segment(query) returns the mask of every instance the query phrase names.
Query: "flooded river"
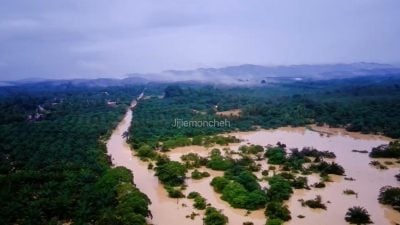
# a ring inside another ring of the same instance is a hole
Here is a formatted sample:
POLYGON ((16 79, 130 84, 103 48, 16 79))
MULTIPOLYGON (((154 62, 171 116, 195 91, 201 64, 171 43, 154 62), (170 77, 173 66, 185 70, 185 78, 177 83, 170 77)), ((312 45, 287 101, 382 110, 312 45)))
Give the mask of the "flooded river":
MULTIPOLYGON (((250 132, 239 132, 230 134, 244 140, 242 144, 248 143, 264 145, 275 144, 279 141, 286 144, 289 148, 311 146, 321 150, 327 150, 335 152, 337 157, 336 161, 345 168, 347 176, 355 178, 355 181, 347 181, 338 176, 333 183, 328 183, 325 189, 297 190, 287 203, 292 213, 292 220, 286 224, 297 225, 345 224, 344 217, 347 208, 360 205, 368 210, 375 224, 386 225, 400 223, 400 213, 379 204, 377 200, 379 188, 385 185, 399 186, 394 176, 400 171, 398 166, 391 167, 387 170, 378 170, 368 165, 370 161, 368 154, 355 153, 350 150, 370 150, 372 147, 389 142, 386 138, 370 135, 353 135, 346 133, 342 133, 338 130, 332 130, 332 134, 320 136, 320 133, 303 128, 282 128, 274 130, 265 130, 250 132), (326 211, 313 210, 301 206, 297 199, 309 199, 314 198, 316 194, 321 195, 324 202, 329 201, 326 211), (358 193, 358 198, 342 194, 344 189, 352 189, 358 193), (300 214, 306 217, 302 219, 298 218, 300 214)), ((148 196, 152 202, 150 206, 153 216, 149 223, 157 225, 202 225, 203 210, 197 210, 192 207, 194 201, 187 199, 174 199, 168 198, 167 193, 154 175, 154 171, 147 169, 148 164, 135 157, 122 135, 129 128, 132 118, 132 113, 130 109, 113 133, 107 143, 108 154, 112 156, 112 161, 115 166, 123 166, 131 170, 134 175, 134 181, 138 188, 148 196), (192 212, 201 214, 193 219, 187 218, 192 212)), ((247 221, 251 221, 256 225, 264 225, 266 220, 263 210, 257 210, 246 216, 246 210, 236 209, 231 208, 228 204, 220 199, 219 194, 215 193, 209 184, 213 177, 222 175, 222 172, 214 171, 202 167, 199 171, 206 171, 210 173, 210 177, 199 180, 187 179, 188 188, 184 191, 185 195, 192 191, 197 191, 213 206, 221 210, 229 219, 229 224, 240 225, 247 221)), ((205 157, 210 149, 197 146, 188 146, 175 149, 167 154, 174 160, 180 160, 180 156, 189 152, 197 152, 205 157)), ((312 174, 308 179, 311 181, 320 179, 312 174)), ((236 150, 240 144, 230 145, 231 150, 236 150)), ((262 165, 263 169, 269 167, 263 160, 262 165)), ((132 106, 137 104, 133 101, 132 106)), ((330 130, 325 128, 324 132, 330 130)))
MULTIPOLYGON (((243 139, 247 142, 260 145, 275 144, 279 141, 286 144, 288 148, 292 148, 313 147, 319 150, 326 150, 334 152, 337 157, 335 161, 344 167, 346 171, 346 175, 355 179, 355 181, 348 181, 341 177, 337 176, 333 177, 334 182, 328 183, 326 188, 320 189, 313 188, 310 190, 296 190, 295 193, 287 203, 292 214, 292 220, 285 224, 296 225, 347 224, 344 219, 347 209, 353 206, 362 206, 366 208, 371 215, 371 219, 375 224, 386 225, 400 223, 400 213, 379 204, 377 200, 380 188, 386 185, 399 186, 400 182, 398 182, 394 176, 399 172, 400 165, 391 167, 387 170, 379 170, 369 165, 371 159, 367 154, 363 154, 352 152, 353 149, 370 151, 372 147, 379 145, 388 143, 390 139, 379 136, 349 133, 338 129, 328 129, 324 128, 324 131, 329 131, 329 135, 326 134, 322 136, 317 132, 309 130, 305 128, 281 128, 274 130, 264 130, 253 132, 242 132, 234 134, 239 138, 243 139), (313 210, 306 207, 302 207, 298 200, 302 199, 306 200, 315 198, 316 195, 321 195, 324 202, 327 206, 327 210, 313 210), (353 195, 344 195, 342 191, 346 189, 351 189, 358 193, 358 198, 353 195), (296 216, 304 214, 305 218, 301 219, 296 216)), ((320 179, 315 175, 308 176, 310 184, 320 179)), ((385 161, 394 161, 392 160, 382 160, 385 161)))

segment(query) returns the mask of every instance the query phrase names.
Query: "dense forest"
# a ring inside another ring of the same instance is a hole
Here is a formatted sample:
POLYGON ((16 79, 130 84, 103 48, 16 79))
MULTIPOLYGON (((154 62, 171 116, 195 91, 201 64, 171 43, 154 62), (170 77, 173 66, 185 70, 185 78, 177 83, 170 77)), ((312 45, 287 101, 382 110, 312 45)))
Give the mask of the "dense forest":
POLYGON ((130 131, 135 138, 131 142, 136 149, 145 144, 157 148, 161 142, 197 136, 208 135, 231 130, 250 130, 256 127, 269 128, 276 128, 282 126, 301 126, 314 123, 321 125, 325 124, 334 127, 342 127, 349 131, 368 133, 382 134, 394 138, 400 138, 400 79, 393 77, 378 78, 372 77, 325 81, 308 81, 250 87, 209 86, 188 84, 172 85, 154 85, 146 91, 149 97, 141 101, 134 111, 135 119, 130 131), (199 121, 222 120, 228 118, 231 126, 217 127, 189 127, 173 128, 175 119, 199 121), (241 109, 240 116, 228 117, 217 115, 217 111, 241 109))
POLYGON ((108 88, 68 88, 60 90, 60 88, 35 88, 21 89, 11 87, 3 91, 0 102, 0 224, 61 224, 67 222, 75 224, 145 224, 145 218, 149 213, 148 209, 149 199, 134 186, 132 173, 124 167, 111 168, 106 152, 105 141, 124 114, 131 100, 141 92, 142 87, 108 88))

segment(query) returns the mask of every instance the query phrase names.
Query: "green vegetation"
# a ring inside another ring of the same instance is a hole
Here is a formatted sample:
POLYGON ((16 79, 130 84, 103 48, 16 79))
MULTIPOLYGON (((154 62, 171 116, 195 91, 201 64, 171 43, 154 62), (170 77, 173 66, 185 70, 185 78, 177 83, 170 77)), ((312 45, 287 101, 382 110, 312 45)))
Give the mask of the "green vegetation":
POLYGON ((145 145, 141 146, 137 151, 136 149, 137 154, 141 159, 150 158, 154 158, 156 156, 156 152, 148 145, 145 145))
MULTIPOLYGON (((323 176, 329 174, 344 175, 344 171, 343 167, 334 162, 330 163, 323 161, 323 158, 335 158, 336 156, 333 152, 325 151, 320 151, 316 149, 310 148, 304 148, 300 151, 297 149, 291 149, 291 153, 288 157, 287 154, 286 145, 279 143, 278 142, 277 146, 270 146, 266 148, 265 156, 268 160, 269 164, 279 165, 283 165, 283 170, 296 172, 300 171, 304 174, 309 174, 310 172, 314 172, 319 173, 323 176), (315 157, 314 163, 312 163, 308 169, 305 169, 302 164, 311 162, 310 157, 315 157)), ((305 179, 299 178, 293 181, 295 188, 308 188, 305 179)))
POLYGON ((204 178, 204 177, 208 177, 211 175, 207 172, 201 172, 196 169, 195 170, 191 172, 191 178, 194 179, 198 180, 204 178))
POLYGON ((233 160, 229 158, 222 156, 221 151, 218 149, 213 149, 211 152, 209 161, 208 161, 206 166, 214 170, 218 170, 222 171, 226 170, 232 166, 233 164, 233 160))
POLYGON ((356 207, 349 208, 347 212, 346 211, 345 220, 348 222, 352 224, 362 225, 365 224, 369 224, 373 223, 370 218, 370 216, 368 212, 365 208, 358 206, 354 206, 356 207))
POLYGON ((264 207, 266 202, 266 197, 264 192, 259 190, 250 191, 246 189, 243 185, 235 181, 231 181, 230 183, 226 185, 222 192, 222 196, 221 198, 229 203, 232 207, 237 208, 243 208, 247 209, 252 210, 264 207))
POLYGON ((281 225, 285 222, 280 219, 268 219, 266 225, 281 225))
POLYGON ((293 192, 292 187, 290 181, 279 175, 274 176, 268 180, 270 186, 267 192, 267 194, 270 200, 279 202, 283 202, 284 200, 288 200, 293 192))
POLYGON ((282 204, 283 203, 274 201, 269 203, 268 203, 266 207, 265 214, 269 219, 269 220, 278 219, 281 221, 287 221, 291 219, 290 211, 288 210, 287 206, 282 205, 282 204))
POLYGON ((304 177, 301 176, 297 177, 292 180, 291 179, 291 184, 293 188, 298 189, 309 189, 308 182, 308 181, 307 177, 304 177))
POLYGON ((189 138, 180 136, 177 136, 172 139, 169 139, 163 142, 162 146, 162 150, 165 151, 167 151, 174 148, 182 146, 187 146, 192 144, 191 140, 189 138))
POLYGON ((179 188, 167 185, 164 185, 164 187, 167 192, 169 197, 172 198, 184 198, 185 196, 179 188))
POLYGON ((162 163, 158 163, 156 168, 155 169, 156 173, 155 174, 159 179, 164 184, 168 186, 178 186, 183 184, 185 180, 185 175, 187 171, 186 167, 180 163, 176 161, 169 161, 162 163))
POLYGON ((315 209, 316 208, 326 210, 327 208, 325 204, 323 202, 322 204, 322 199, 320 195, 317 195, 314 199, 306 200, 307 201, 302 201, 302 206, 309 206, 307 207, 315 209))
POLYGON ((165 98, 167 98, 178 97, 183 96, 184 92, 180 86, 174 85, 170 85, 165 88, 165 98))
POLYGON ((368 164, 378 169, 383 170, 387 170, 388 168, 388 167, 384 165, 380 162, 376 160, 374 160, 372 161, 368 164))
POLYGON ((187 169, 199 168, 200 166, 204 166, 207 164, 208 160, 209 159, 200 156, 196 153, 189 153, 184 155, 183 156, 182 154, 181 159, 184 163, 187 169))
POLYGON ((284 164, 286 161, 286 152, 285 148, 277 146, 278 147, 268 147, 265 153, 265 158, 266 156, 268 158, 268 162, 269 164, 280 165, 284 164))
POLYGON ((127 169, 123 167, 116 167, 118 168, 111 169, 98 181, 96 185, 96 189, 98 196, 110 196, 113 193, 109 193, 109 188, 114 186, 114 195, 116 195, 117 202, 115 206, 115 214, 110 214, 106 213, 99 221, 100 224, 146 224, 145 217, 150 213, 148 209, 148 205, 150 201, 147 196, 140 192, 134 185, 132 181, 133 177, 132 173, 127 169))
POLYGON ((380 190, 379 198, 378 199, 381 204, 384 204, 392 206, 395 210, 400 211, 400 188, 398 187, 384 186, 386 187, 382 187, 380 190))
POLYGON ((312 164, 310 167, 310 170, 315 172, 319 172, 323 175, 333 174, 336 175, 344 175, 345 171, 343 167, 338 164, 334 162, 329 163, 324 161, 321 162, 316 164, 312 164))
MULTIPOLYGON (((290 197, 293 188, 307 188, 306 180, 298 176, 277 175, 269 179, 270 186, 267 191, 261 190, 251 172, 259 169, 252 158, 254 154, 262 157, 263 146, 247 146, 241 148, 242 153, 249 156, 238 160, 223 155, 215 149, 209 159, 190 155, 180 163, 171 161, 159 153, 180 146, 194 145, 211 146, 238 142, 236 138, 219 136, 215 134, 236 130, 253 130, 257 126, 263 128, 274 128, 282 126, 301 126, 314 123, 343 128, 349 131, 382 134, 395 138, 400 138, 400 79, 393 77, 377 82, 370 78, 357 78, 327 81, 305 81, 256 87, 216 87, 188 84, 179 85, 149 84, 145 91, 157 95, 165 94, 165 98, 153 98, 140 100, 140 104, 134 109, 134 120, 126 137, 140 158, 156 160, 155 171, 160 180, 164 183, 170 196, 183 197, 182 191, 178 187, 184 183, 186 170, 206 166, 212 169, 225 171, 224 177, 213 179, 212 185, 230 204, 250 209, 263 208, 267 203, 285 213, 282 202, 290 197), (240 117, 229 118, 230 127, 191 127, 173 128, 174 119, 191 120, 221 120, 216 114, 216 105, 219 111, 241 109, 240 117)), ((0 203, 0 224, 42 224, 72 222, 76 224, 143 224, 149 202, 135 189, 130 176, 120 168, 110 169, 110 160, 106 155, 104 142, 123 115, 133 96, 138 96, 143 87, 90 88, 82 89, 66 85, 55 90, 38 87, 33 90, 25 87, 6 87, 1 89, 6 95, 0 97, 0 203), (107 105, 108 100, 118 104, 107 105)), ((329 174, 344 175, 344 170, 340 165, 325 162, 322 158, 334 158, 334 154, 307 149, 288 152, 282 143, 266 149, 265 155, 269 163, 277 165, 274 172, 281 168, 294 174, 298 172, 305 174, 316 171, 327 180, 329 174), (309 168, 303 168, 303 164, 310 161, 310 156, 316 159, 309 168)), ((371 151, 371 157, 399 158, 399 142, 394 142, 371 151)), ((227 224, 227 219, 215 209, 209 208, 205 224, 227 224)), ((281 224, 286 217, 269 219, 267 224, 281 224)), ((384 201, 397 207, 395 202, 385 194, 381 194, 384 201)))
POLYGON ((206 209, 205 216, 203 220, 205 225, 224 225, 228 224, 228 217, 227 217, 220 211, 213 207, 207 207, 206 209))
POLYGON ((229 203, 232 207, 239 208, 243 208, 251 210, 262 208, 264 207, 267 200, 266 194, 261 188, 257 181, 257 178, 251 172, 247 170, 243 167, 239 165, 236 165, 225 171, 224 177, 215 177, 210 183, 213 187, 215 191, 222 194, 221 198, 229 203))
POLYGON ((197 209, 202 210, 206 208, 207 204, 206 199, 201 196, 198 192, 190 192, 187 197, 188 199, 192 199, 194 200, 194 204, 193 206, 197 209))
POLYGON ((297 154, 301 154, 301 156, 311 157, 320 158, 327 158, 331 159, 336 158, 336 157, 335 153, 327 151, 320 151, 316 149, 307 147, 305 147, 297 154))
POLYGON ((251 210, 262 208, 264 207, 267 200, 266 194, 261 188, 259 184, 255 175, 254 175, 244 167, 238 164, 225 171, 224 177, 217 177, 212 180, 211 184, 217 192, 223 193, 222 194, 221 198, 226 201, 232 206, 236 208, 243 208, 251 210))
POLYGON ((377 147, 373 148, 369 155, 370 157, 375 158, 400 158, 400 142, 398 141, 395 141, 391 142, 387 145, 381 145, 377 147))
POLYGON ((206 200, 206 199, 200 196, 196 196, 194 199, 194 204, 193 206, 197 209, 201 210, 205 209, 207 205, 206 200))
POLYGON ((224 177, 216 177, 214 178, 213 178, 210 184, 211 184, 216 192, 221 193, 222 193, 222 192, 226 186, 230 183, 230 180, 229 180, 224 177))
POLYGON ((254 145, 246 146, 248 145, 244 145, 239 147, 239 151, 240 151, 245 154, 255 154, 259 153, 264 152, 264 148, 262 146, 258 145, 254 145))
POLYGON ((260 186, 257 180, 257 178, 252 172, 248 170, 244 167, 236 163, 235 166, 234 166, 229 169, 225 171, 224 176, 226 178, 237 182, 244 186, 248 191, 260 190, 260 186))
POLYGON ((283 204, 284 201, 289 199, 293 192, 292 185, 290 181, 286 178, 292 179, 293 175, 288 173, 280 175, 276 175, 268 179, 269 184, 269 188, 267 192, 268 201, 266 205, 265 214, 268 217, 267 224, 283 224, 283 221, 287 221, 291 219, 290 212, 286 205, 283 204))
POLYGON ((83 89, 66 87, 54 89, 50 88, 40 89, 9 87, 8 96, 2 96, 0 102, 0 224, 61 224, 65 222, 71 222, 75 224, 145 224, 145 218, 150 214, 147 207, 150 203, 146 196, 135 187, 132 181, 133 176, 127 169, 119 167, 110 169, 111 160, 107 157, 105 142, 124 114, 131 100, 140 93, 141 88, 132 87, 104 88, 87 88, 83 89), (109 106, 106 101, 117 101, 116 105, 109 106))
POLYGON ((187 197, 189 199, 195 199, 193 198, 197 197, 201 195, 197 192, 190 192, 187 197))
POLYGON ((162 147, 166 149, 190 144, 201 145, 207 145, 204 137, 218 133, 234 130, 252 130, 256 126, 263 128, 274 128, 282 126, 301 126, 313 123, 324 124, 334 127, 342 127, 350 131, 357 131, 365 133, 381 133, 394 138, 400 137, 400 93, 399 88, 400 80, 396 78, 376 82, 371 78, 353 78, 341 80, 285 83, 256 87, 217 87, 183 84, 179 86, 175 85, 150 85, 146 91, 161 94, 165 93, 165 99, 153 98, 142 100, 134 112, 135 119, 130 132, 136 137, 130 141, 135 150, 145 143, 153 148, 162 147), (229 118, 230 127, 192 127, 172 128, 175 118, 185 120, 217 120, 222 119, 215 114, 215 105, 221 111, 233 109, 241 109, 242 113, 239 117, 229 118))

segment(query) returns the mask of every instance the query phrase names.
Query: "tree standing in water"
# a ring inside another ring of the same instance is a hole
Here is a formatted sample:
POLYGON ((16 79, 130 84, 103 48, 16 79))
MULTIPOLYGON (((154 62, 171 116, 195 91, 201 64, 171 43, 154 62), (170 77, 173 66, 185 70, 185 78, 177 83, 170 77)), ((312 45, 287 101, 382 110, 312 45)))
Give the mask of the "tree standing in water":
POLYGON ((350 223, 353 224, 361 225, 365 224, 369 224, 373 223, 370 218, 370 216, 368 212, 365 208, 359 206, 355 206, 353 207, 348 209, 348 210, 345 216, 345 220, 350 223))

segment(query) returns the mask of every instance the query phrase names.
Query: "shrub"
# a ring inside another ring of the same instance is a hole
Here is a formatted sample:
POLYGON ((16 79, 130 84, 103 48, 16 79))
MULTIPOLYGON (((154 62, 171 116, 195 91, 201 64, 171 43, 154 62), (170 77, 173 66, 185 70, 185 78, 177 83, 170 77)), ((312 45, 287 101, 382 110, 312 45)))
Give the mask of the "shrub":
POLYGON ((282 205, 282 203, 280 202, 272 201, 274 202, 269 202, 266 207, 265 214, 269 219, 278 219, 282 221, 287 221, 291 219, 290 211, 288 210, 287 206, 282 205))
POLYGON ((268 219, 266 225, 282 225, 284 221, 283 221, 279 219, 268 219))
POLYGON ((284 148, 278 147, 269 147, 266 152, 264 156, 268 158, 268 163, 271 164, 281 165, 285 163, 286 161, 286 152, 284 148))
POLYGON ((291 186, 292 184, 293 188, 298 189, 309 189, 308 185, 308 181, 307 177, 296 177, 295 179, 291 181, 291 186))
POLYGON ((229 180, 223 177, 217 177, 213 178, 210 184, 211 185, 212 185, 215 191, 219 193, 223 193, 222 192, 226 185, 227 185, 231 182, 229 180))
POLYGON ((387 145, 381 145, 377 147, 373 148, 369 155, 370 157, 375 158, 400 158, 400 142, 398 141, 393 141, 395 142, 391 142, 387 145))
POLYGON ((380 193, 378 199, 381 204, 384 204, 391 205, 395 210, 400 211, 400 187, 385 186, 380 189, 380 193))
POLYGON ((239 183, 233 181, 226 185, 222 193, 222 199, 228 202, 232 207, 239 208, 245 208, 247 203, 247 190, 239 183))
POLYGON ((264 151, 264 148, 262 146, 258 145, 252 145, 248 146, 244 145, 239 147, 239 151, 243 152, 241 153, 250 154, 256 154, 264 151))
POLYGON ((249 191, 260 190, 260 185, 257 180, 257 177, 251 172, 240 166, 233 166, 233 167, 229 169, 225 172, 224 176, 228 179, 236 181, 242 185, 249 191))
POLYGON ((312 157, 321 158, 321 157, 328 158, 336 158, 336 157, 335 153, 327 151, 320 151, 316 149, 307 147, 305 147, 300 151, 300 155, 301 154, 308 157, 312 157))
POLYGON ((207 172, 201 172, 196 169, 195 170, 191 172, 191 178, 194 179, 198 180, 204 178, 204 177, 208 177, 211 175, 207 172))
POLYGON ((189 199, 193 199, 198 196, 199 196, 201 195, 197 192, 190 192, 187 197, 189 199))
POLYGON ((267 192, 269 199, 279 201, 288 200, 293 192, 292 187, 289 181, 278 175, 276 175, 269 179, 269 181, 268 181, 270 186, 267 192))
POLYGON ((213 149, 211 153, 210 160, 208 161, 206 166, 211 169, 216 170, 222 171, 226 170, 232 166, 233 164, 232 160, 228 158, 223 157, 220 152, 219 149, 213 149))
POLYGON ((235 181, 233 181, 228 184, 225 187, 222 192, 222 194, 221 198, 229 203, 232 207, 237 208, 243 208, 247 209, 252 210, 264 207, 267 200, 266 195, 265 193, 259 190, 249 191, 242 185, 235 181))
POLYGON ((330 163, 328 163, 324 161, 321 162, 316 164, 314 164, 310 166, 310 170, 314 171, 315 172, 319 172, 322 174, 331 174, 340 175, 344 175, 345 171, 343 167, 340 165, 334 162, 330 163))
POLYGON ((168 192, 168 196, 172 198, 184 198, 185 196, 179 189, 175 189, 174 187, 169 186, 165 186, 166 191, 168 192))
POLYGON ((205 216, 203 220, 205 225, 223 225, 228 224, 228 217, 227 217, 214 207, 207 207, 206 209, 205 216))
POLYGON ((303 202, 302 203, 303 206, 307 206, 311 208, 317 208, 326 210, 326 205, 322 203, 322 199, 320 195, 318 195, 314 198, 316 199, 308 200, 307 200, 303 202))
POLYGON ((206 204, 206 199, 202 197, 199 195, 200 196, 196 196, 194 199, 194 203, 193 206, 197 209, 201 210, 206 208, 207 202, 206 204))

